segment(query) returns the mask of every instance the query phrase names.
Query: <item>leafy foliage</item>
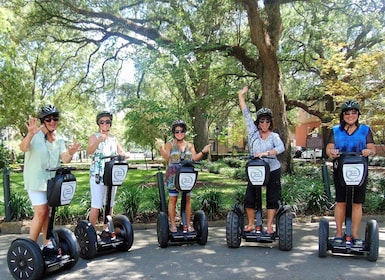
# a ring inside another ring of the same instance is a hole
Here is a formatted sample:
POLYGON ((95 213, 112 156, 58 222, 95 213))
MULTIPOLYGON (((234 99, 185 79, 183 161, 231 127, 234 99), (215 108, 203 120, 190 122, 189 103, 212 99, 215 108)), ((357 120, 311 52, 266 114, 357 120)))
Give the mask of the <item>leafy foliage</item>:
POLYGON ((11 195, 9 204, 11 219, 18 220, 20 220, 26 218, 31 218, 33 215, 33 209, 28 197, 17 192, 12 192, 11 195))
POLYGON ((220 215, 222 204, 223 206, 223 195, 217 188, 209 187, 207 188, 206 188, 202 194, 197 197, 198 201, 200 202, 201 208, 205 213, 207 213, 209 219, 213 220, 216 216, 220 215))
POLYGON ((136 216, 137 216, 140 205, 141 197, 141 192, 140 188, 136 187, 132 187, 124 190, 119 194, 119 197, 117 197, 117 201, 123 209, 125 214, 130 220, 130 221, 134 221, 136 216))

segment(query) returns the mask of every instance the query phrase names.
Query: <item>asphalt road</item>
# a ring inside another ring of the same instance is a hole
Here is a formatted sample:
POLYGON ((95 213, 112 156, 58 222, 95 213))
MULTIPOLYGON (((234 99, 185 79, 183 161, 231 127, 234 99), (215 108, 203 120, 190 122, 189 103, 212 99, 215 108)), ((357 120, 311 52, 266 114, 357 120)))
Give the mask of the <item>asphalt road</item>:
MULTIPOLYGON (((280 251, 275 243, 267 245, 256 243, 247 243, 243 241, 240 248, 232 249, 227 247, 225 236, 225 227, 209 227, 209 238, 207 244, 203 246, 196 244, 172 245, 162 249, 157 245, 156 229, 134 230, 134 244, 128 252, 114 252, 102 255, 87 261, 82 259, 71 269, 67 271, 59 271, 45 275, 45 279, 190 279, 198 280, 203 279, 292 279, 385 279, 385 260, 384 256, 385 236, 385 222, 379 222, 380 228, 380 254, 377 262, 369 262, 364 256, 340 256, 330 255, 325 258, 318 258, 318 223, 294 223, 293 251, 280 251)), ((0 238, 0 278, 4 280, 12 279, 7 266, 6 255, 11 241, 19 236, 14 234, 2 234, 0 238)), ((330 232, 334 232, 334 222, 331 222, 330 232)))

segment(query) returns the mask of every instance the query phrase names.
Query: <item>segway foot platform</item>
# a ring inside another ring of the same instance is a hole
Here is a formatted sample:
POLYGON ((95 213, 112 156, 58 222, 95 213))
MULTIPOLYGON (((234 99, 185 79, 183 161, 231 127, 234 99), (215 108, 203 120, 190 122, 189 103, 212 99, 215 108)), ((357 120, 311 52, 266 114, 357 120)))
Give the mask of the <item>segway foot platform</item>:
POLYGON ((244 232, 243 238, 244 238, 246 242, 255 242, 266 243, 270 243, 274 242, 276 238, 276 234, 275 233, 271 234, 269 234, 265 231, 261 230, 263 231, 256 231, 244 232))
POLYGON ((363 255, 368 252, 365 249, 366 246, 364 241, 362 245, 354 245, 353 242, 344 240, 342 243, 336 243, 333 238, 329 238, 329 249, 330 247, 332 253, 337 254, 350 254, 359 255, 363 255))
POLYGON ((183 229, 179 228, 178 227, 177 232, 170 232, 169 235, 169 240, 172 242, 189 242, 187 241, 195 242, 197 239, 197 232, 195 231, 190 232, 188 231, 184 231, 183 229))
POLYGON ((57 260, 53 261, 49 260, 45 260, 46 273, 47 272, 52 272, 57 270, 60 268, 65 266, 66 264, 71 262, 75 260, 73 259, 71 259, 69 255, 62 255, 62 256, 57 258, 57 260))

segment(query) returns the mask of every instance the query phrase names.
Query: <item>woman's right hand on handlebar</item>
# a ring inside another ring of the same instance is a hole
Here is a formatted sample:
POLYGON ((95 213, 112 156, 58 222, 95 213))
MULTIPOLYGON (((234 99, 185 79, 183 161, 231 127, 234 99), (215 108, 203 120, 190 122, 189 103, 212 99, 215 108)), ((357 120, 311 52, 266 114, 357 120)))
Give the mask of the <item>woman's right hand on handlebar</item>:
POLYGON ((332 159, 339 157, 339 150, 337 149, 329 149, 328 153, 330 158, 334 158, 332 159))
POLYGON ((262 152, 254 154, 255 159, 256 158, 260 158, 269 156, 268 152, 262 152))

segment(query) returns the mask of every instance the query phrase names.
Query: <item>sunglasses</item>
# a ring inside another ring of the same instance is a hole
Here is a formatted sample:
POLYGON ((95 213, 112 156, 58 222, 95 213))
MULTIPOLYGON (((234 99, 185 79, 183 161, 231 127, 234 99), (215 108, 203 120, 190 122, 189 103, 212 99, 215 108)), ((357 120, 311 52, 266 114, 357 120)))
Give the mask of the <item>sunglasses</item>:
POLYGON ((348 110, 350 111, 346 111, 345 110, 344 115, 354 115, 358 114, 358 111, 356 110, 348 110))
POLYGON ((112 121, 108 120, 105 121, 102 120, 98 122, 100 124, 98 125, 105 124, 111 124, 111 122, 112 121))
POLYGON ((261 119, 260 118, 259 123, 269 123, 272 122, 268 119, 261 119))
POLYGON ((185 130, 175 130, 174 134, 186 133, 185 132, 185 130))
POLYGON ((59 121, 59 118, 58 117, 48 118, 50 117, 46 118, 43 119, 45 123, 46 122, 50 123, 51 121, 55 121, 55 122, 59 121))

